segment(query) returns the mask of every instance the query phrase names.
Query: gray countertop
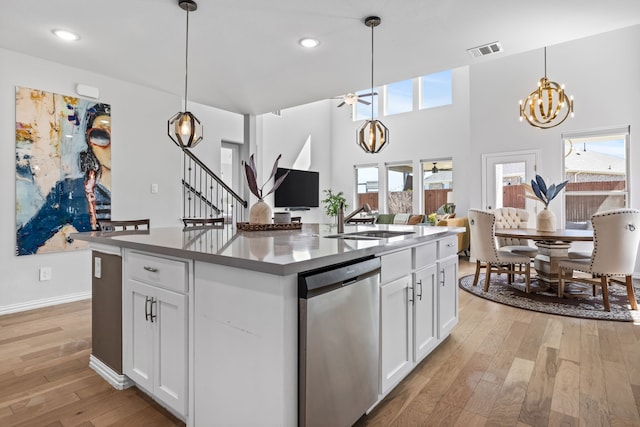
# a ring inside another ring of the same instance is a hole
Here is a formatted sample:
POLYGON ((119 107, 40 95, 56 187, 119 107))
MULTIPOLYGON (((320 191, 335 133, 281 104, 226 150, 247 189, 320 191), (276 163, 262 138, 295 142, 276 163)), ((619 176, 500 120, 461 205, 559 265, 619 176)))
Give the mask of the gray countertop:
POLYGON ((294 230, 262 231, 238 231, 231 225, 220 228, 185 230, 181 228, 153 228, 149 231, 104 233, 100 232, 75 233, 72 238, 93 243, 140 250, 158 254, 190 259, 279 275, 287 275, 415 245, 463 232, 465 228, 455 227, 411 226, 403 225, 345 225, 345 233, 373 230, 412 231, 412 234, 376 240, 349 240, 325 237, 336 234, 337 226, 325 224, 303 224, 302 229, 294 230))

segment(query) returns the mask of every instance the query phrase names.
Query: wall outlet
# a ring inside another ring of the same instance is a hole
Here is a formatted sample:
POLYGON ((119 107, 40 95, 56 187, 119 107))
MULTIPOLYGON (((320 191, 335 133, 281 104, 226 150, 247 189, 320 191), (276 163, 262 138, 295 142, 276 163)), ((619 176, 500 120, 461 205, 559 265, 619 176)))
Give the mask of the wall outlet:
POLYGON ((102 261, 100 257, 95 257, 94 260, 94 277, 97 278, 101 278, 101 261, 102 261))
POLYGON ((52 276, 51 267, 41 267, 39 270, 39 280, 42 281, 47 281, 51 280, 51 274, 52 276))
POLYGON ((154 184, 156 183, 152 184, 151 185, 151 193, 154 194, 158 193, 159 189, 158 184, 154 184))

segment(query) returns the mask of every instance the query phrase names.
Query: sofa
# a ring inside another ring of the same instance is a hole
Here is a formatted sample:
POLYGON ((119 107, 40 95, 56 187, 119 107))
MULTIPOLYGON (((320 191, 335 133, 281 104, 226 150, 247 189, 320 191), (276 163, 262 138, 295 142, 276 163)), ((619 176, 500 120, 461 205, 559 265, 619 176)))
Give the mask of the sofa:
POLYGON ((427 216, 420 214, 378 214, 375 221, 376 224, 395 224, 414 225, 427 222, 427 216))

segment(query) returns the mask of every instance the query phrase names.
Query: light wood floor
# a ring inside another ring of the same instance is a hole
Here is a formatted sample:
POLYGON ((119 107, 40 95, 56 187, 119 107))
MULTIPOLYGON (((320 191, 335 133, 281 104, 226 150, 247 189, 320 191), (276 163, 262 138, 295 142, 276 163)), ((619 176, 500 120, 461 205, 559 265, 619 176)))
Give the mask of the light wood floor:
MULTIPOLYGON (((573 319, 520 310, 481 299, 460 291, 460 321, 450 337, 430 355, 373 411, 358 422, 357 426, 531 426, 640 426, 640 324, 573 319)), ((0 316, 0 426, 184 426, 136 388, 118 392, 87 367, 91 345, 90 300, 21 313, 0 316)), ((473 265, 461 261, 461 274, 473 273, 473 265)))

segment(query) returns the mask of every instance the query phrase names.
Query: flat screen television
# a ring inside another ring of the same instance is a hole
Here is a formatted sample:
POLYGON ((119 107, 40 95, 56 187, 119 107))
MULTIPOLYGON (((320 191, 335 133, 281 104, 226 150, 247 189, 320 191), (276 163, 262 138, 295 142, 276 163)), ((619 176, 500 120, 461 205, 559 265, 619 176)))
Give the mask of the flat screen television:
POLYGON ((303 208, 319 207, 319 174, 318 172, 281 168, 277 168, 275 178, 276 180, 288 171, 289 173, 282 183, 274 193, 274 203, 275 207, 303 208))

